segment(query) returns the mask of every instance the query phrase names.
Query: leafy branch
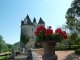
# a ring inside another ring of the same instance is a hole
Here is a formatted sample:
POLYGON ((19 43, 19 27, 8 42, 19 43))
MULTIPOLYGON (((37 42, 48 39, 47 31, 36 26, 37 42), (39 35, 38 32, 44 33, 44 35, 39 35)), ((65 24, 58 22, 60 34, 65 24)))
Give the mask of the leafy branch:
POLYGON ((27 42, 28 43, 30 38, 32 37, 28 37, 27 35, 27 37, 23 34, 21 34, 21 40, 24 44, 25 46, 27 42))

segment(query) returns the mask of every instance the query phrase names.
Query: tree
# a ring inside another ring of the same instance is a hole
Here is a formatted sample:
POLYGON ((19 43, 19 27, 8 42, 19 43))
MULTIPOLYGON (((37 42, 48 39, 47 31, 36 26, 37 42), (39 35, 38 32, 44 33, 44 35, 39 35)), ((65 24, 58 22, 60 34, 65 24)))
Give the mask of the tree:
POLYGON ((11 44, 7 44, 8 48, 11 48, 12 50, 12 45, 11 44))
POLYGON ((76 45, 80 45, 80 37, 78 37, 77 36, 76 41, 74 41, 76 45))
POLYGON ((75 32, 79 34, 80 36, 80 27, 79 29, 80 23, 80 0, 75 0, 71 3, 71 7, 67 10, 66 15, 67 23, 66 21, 67 27, 73 34, 75 32))
POLYGON ((20 45, 20 41, 15 43, 12 45, 13 50, 14 48, 16 52, 17 51, 20 45))
POLYGON ((80 39, 78 38, 78 33, 75 30, 74 32, 68 31, 69 29, 68 29, 68 26, 65 24, 65 25, 62 25, 62 29, 66 30, 67 31, 68 39, 66 41, 68 44, 69 45, 69 49, 70 49, 72 44, 75 44, 75 42, 77 42, 80 39), (78 39, 77 38, 78 38, 78 39), (76 40, 77 39, 77 40, 76 40))
POLYGON ((28 43, 30 38, 32 37, 28 37, 27 35, 27 37, 23 34, 21 34, 21 40, 24 44, 25 46, 27 42, 28 43))
POLYGON ((69 39, 72 44, 75 44, 75 42, 78 36, 76 32, 73 32, 75 33, 71 33, 69 36, 69 39))
POLYGON ((3 46, 2 47, 1 52, 7 52, 9 48, 8 47, 6 43, 1 45, 3 46))
POLYGON ((3 38, 0 34, 0 54, 1 52, 2 46, 2 42, 3 38))
POLYGON ((4 39, 3 41, 3 38, 0 34, 0 53, 3 52, 9 51, 7 50, 9 49, 5 41, 4 39))

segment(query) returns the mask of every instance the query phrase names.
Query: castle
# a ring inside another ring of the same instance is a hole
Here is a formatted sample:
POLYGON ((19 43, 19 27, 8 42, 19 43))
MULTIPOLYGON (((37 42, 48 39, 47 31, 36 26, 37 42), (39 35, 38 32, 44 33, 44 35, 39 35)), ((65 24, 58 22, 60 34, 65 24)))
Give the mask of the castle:
MULTIPOLYGON (((41 17, 40 18, 38 24, 36 21, 35 16, 32 23, 31 20, 29 16, 27 14, 26 18, 23 18, 25 19, 21 21, 21 35, 22 33, 27 37, 28 37, 32 36, 29 41, 30 42, 26 43, 25 48, 32 48, 30 47, 35 48, 35 47, 36 35, 35 37, 34 33, 37 27, 41 26, 41 25, 45 26, 45 22, 43 21, 41 17)), ((24 45, 22 41, 20 39, 20 48, 24 48, 24 45)), ((21 37, 20 36, 20 38, 21 38, 21 37)))

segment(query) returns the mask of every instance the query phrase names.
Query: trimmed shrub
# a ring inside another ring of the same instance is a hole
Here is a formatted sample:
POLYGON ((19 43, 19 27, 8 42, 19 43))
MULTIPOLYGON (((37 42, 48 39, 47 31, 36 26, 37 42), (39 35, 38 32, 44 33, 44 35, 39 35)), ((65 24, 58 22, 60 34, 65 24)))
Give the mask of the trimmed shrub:
POLYGON ((67 46, 56 46, 55 49, 58 50, 72 50, 79 49, 80 47, 79 45, 71 45, 71 48, 70 48, 67 46))
POLYGON ((80 49, 76 49, 75 52, 75 54, 80 54, 80 49))

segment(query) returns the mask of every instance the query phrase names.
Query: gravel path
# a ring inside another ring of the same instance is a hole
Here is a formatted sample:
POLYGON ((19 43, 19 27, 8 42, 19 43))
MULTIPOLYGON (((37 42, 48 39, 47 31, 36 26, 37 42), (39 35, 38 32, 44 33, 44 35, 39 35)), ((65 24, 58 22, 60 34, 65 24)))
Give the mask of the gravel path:
MULTIPOLYGON (((66 51, 57 51, 55 52, 58 57, 58 60, 80 60, 80 55, 75 54, 73 50, 68 50, 66 51)), ((41 57, 41 55, 39 54, 37 55, 41 57)), ((43 53, 43 50, 40 51, 41 52, 43 53)), ((40 49, 35 49, 38 50, 39 53, 39 50, 40 49)), ((35 52, 37 53, 37 51, 35 52)))
POLYGON ((80 55, 77 55, 73 52, 75 51, 56 51, 57 57, 58 55, 58 60, 80 60, 80 55))

